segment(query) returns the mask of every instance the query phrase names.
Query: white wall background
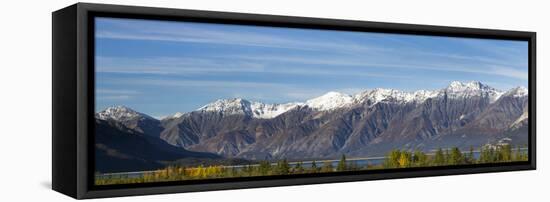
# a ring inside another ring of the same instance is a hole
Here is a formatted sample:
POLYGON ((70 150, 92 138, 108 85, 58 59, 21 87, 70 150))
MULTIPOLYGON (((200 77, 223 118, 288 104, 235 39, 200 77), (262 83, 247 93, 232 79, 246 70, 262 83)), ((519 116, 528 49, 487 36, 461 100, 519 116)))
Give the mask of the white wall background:
MULTIPOLYGON (((549 7, 545 1, 529 0, 518 1, 496 0, 479 1, 473 0, 448 1, 434 0, 397 1, 393 0, 377 1, 360 1, 336 0, 332 1, 264 0, 234 0, 230 1, 198 0, 173 1, 161 0, 154 1, 148 0, 124 1, 91 1, 89 2, 225 11, 361 20, 470 27, 534 31, 538 34, 538 132, 538 171, 533 171, 392 180, 254 189, 117 198, 105 200, 120 201, 263 201, 341 201, 345 200, 372 201, 511 201, 545 200, 549 199, 550 161, 546 159, 550 154, 550 143, 548 138, 550 117, 546 116, 550 111, 550 106, 546 105, 550 100, 545 87, 550 87, 549 66, 550 45, 549 7)), ((44 1, 6 1, 1 1, 0 22, 0 195, 0 201, 66 201, 71 199, 50 190, 51 178, 51 12, 74 3, 68 0, 44 1)))

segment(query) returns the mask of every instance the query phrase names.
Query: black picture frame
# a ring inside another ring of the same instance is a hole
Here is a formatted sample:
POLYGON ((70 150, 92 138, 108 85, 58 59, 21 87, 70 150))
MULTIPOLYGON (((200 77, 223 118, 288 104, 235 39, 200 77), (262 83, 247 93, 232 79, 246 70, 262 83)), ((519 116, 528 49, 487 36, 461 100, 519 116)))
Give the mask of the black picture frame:
POLYGON ((52 111, 52 189, 77 199, 137 195, 187 192, 310 184, 418 177, 527 170, 536 170, 536 32, 530 32, 451 27, 328 19, 204 11, 82 3, 78 3, 52 13, 52 70, 53 80, 52 111), (528 56, 529 70, 528 74, 529 104, 529 160, 525 162, 433 167, 427 168, 411 168, 333 173, 254 177, 238 179, 225 179, 166 182, 139 184, 98 186, 93 184, 94 170, 94 99, 94 27, 93 18, 98 16, 179 21, 210 22, 228 24, 237 24, 355 31, 437 36, 448 36, 472 38, 517 40, 528 42, 528 56))

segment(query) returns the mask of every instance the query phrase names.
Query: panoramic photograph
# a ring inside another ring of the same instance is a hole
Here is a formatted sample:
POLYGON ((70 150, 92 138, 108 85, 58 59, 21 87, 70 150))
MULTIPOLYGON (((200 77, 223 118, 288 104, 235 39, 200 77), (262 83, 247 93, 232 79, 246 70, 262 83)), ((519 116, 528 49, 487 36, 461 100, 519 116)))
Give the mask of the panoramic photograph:
POLYGON ((355 172, 360 171, 488 164, 502 164, 529 160, 528 104, 528 42, 522 41, 362 32, 240 25, 98 17, 95 21, 95 185, 106 185, 267 176, 355 172))

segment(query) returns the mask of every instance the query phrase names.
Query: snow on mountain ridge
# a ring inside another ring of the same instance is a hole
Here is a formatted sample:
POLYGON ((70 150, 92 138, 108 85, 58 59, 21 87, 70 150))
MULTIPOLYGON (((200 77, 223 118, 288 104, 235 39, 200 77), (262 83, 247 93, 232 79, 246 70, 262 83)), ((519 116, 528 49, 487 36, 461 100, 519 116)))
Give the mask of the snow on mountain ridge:
POLYGON ((419 102, 423 102, 428 99, 431 98, 437 97, 437 96, 439 92, 440 91, 419 90, 413 93, 414 99, 413 97, 413 101, 419 102))
MULTIPOLYGON (((331 91, 320 96, 301 102, 294 102, 278 104, 268 104, 260 102, 249 101, 241 98, 220 99, 206 105, 196 110, 199 112, 217 112, 225 114, 223 115, 240 114, 250 116, 255 118, 264 119, 274 118, 281 114, 300 106, 306 106, 319 111, 328 111, 345 107, 350 107, 356 104, 367 103, 371 106, 380 102, 415 103, 420 104, 428 99, 443 96, 459 99, 468 98, 472 96, 478 96, 489 97, 492 103, 505 94, 517 96, 524 96, 528 93, 526 88, 521 87, 515 88, 506 92, 500 91, 486 85, 478 81, 465 82, 453 81, 445 88, 438 90, 420 90, 409 92, 392 89, 377 88, 352 95, 331 91)), ((179 118, 187 113, 176 113, 169 118, 179 118)))
MULTIPOLYGON (((241 98, 223 99, 219 99, 200 108, 194 111, 205 112, 219 112, 225 114, 239 114, 246 115, 261 119, 268 119, 273 118, 297 107, 307 106, 313 109, 321 111, 328 111, 367 102, 371 106, 377 103, 382 102, 413 103, 422 103, 427 99, 445 95, 451 98, 467 98, 473 96, 480 96, 489 97, 492 103, 504 95, 507 96, 519 97, 528 96, 528 89, 521 86, 505 91, 501 91, 488 86, 478 81, 466 82, 453 81, 445 88, 433 91, 427 90, 419 90, 412 92, 408 92, 391 89, 377 88, 352 95, 331 91, 323 95, 308 100, 304 102, 294 102, 278 104, 268 104, 260 102, 252 102, 241 98)), ((114 120, 123 121, 135 119, 140 117, 143 118, 156 119, 152 117, 124 106, 111 106, 100 112, 96 113, 96 118, 104 120, 114 120)), ((165 117, 164 119, 173 119, 180 118, 188 113, 177 112, 173 115, 165 117)))
POLYGON ((323 95, 306 101, 305 105, 314 109, 320 110, 323 111, 332 110, 338 108, 349 106, 354 103, 354 99, 352 96, 342 93, 332 91, 323 95))
POLYGON ((465 83, 458 81, 452 81, 444 90, 448 92, 459 93, 470 92, 474 91, 487 90, 496 90, 482 83, 478 81, 473 81, 465 83))
POLYGON ((365 91, 354 96, 357 103, 365 102, 366 101, 370 101, 370 106, 380 102, 387 101, 391 101, 395 102, 406 103, 413 102, 420 103, 426 100, 426 99, 436 97, 439 91, 420 90, 412 92, 406 92, 393 89, 387 89, 377 88, 370 91, 365 91))
POLYGON ((520 97, 527 96, 528 94, 528 89, 522 86, 520 86, 509 90, 508 92, 504 93, 504 95, 516 97, 520 97))
POLYGON ((451 98, 468 98, 474 96, 480 96, 489 97, 491 102, 498 100, 504 93, 504 92, 491 87, 482 83, 478 81, 473 81, 465 83, 457 81, 454 81, 449 84, 449 86, 441 91, 441 95, 446 95, 451 98))
POLYGON ((354 95, 350 95, 338 92, 332 91, 315 98, 307 100, 305 103, 297 102, 278 104, 269 104, 258 102, 252 102, 241 98, 223 99, 219 99, 200 108, 196 111, 207 112, 222 112, 225 114, 236 114, 249 115, 255 118, 266 119, 277 117, 277 116, 298 106, 306 106, 319 111, 328 111, 349 106, 369 100, 372 102, 371 105, 384 101, 409 102, 422 102, 427 99, 437 95, 437 91, 431 91, 421 90, 410 93, 392 89, 386 89, 378 88, 371 91, 367 91, 354 95))
POLYGON ((154 119, 154 118, 142 113, 136 111, 127 107, 123 106, 111 106, 113 107, 109 107, 104 110, 95 114, 98 119, 105 120, 111 120, 124 121, 133 119, 138 118, 143 118, 154 119))
POLYGON ((294 108, 298 106, 302 106, 304 104, 302 103, 296 103, 274 104, 268 104, 257 102, 253 102, 251 106, 251 110, 253 113, 253 117, 263 119, 267 119, 274 118, 281 114, 294 108))
MULTIPOLYGON (((308 100, 304 103, 296 102, 280 104, 267 104, 259 102, 251 102, 241 98, 225 99, 221 99, 200 108, 196 111, 210 111, 221 112, 229 114, 243 114, 250 115, 255 118, 269 119, 277 116, 298 106, 307 106, 313 109, 321 111, 328 111, 344 107, 348 107, 356 104, 368 102, 370 106, 380 102, 417 103, 422 103, 428 99, 440 96, 447 96, 450 98, 462 99, 474 96, 480 96, 489 97, 492 103, 505 93, 497 90, 478 81, 465 82, 453 81, 445 88, 433 91, 427 90, 419 90, 411 92, 407 92, 393 89, 376 88, 372 90, 368 90, 354 95, 350 95, 338 92, 331 91, 320 96, 308 100)), ((524 89, 518 87, 515 94, 522 95, 526 93, 524 89)))
POLYGON ((208 112, 223 112, 229 114, 251 114, 250 102, 241 98, 233 98, 231 99, 220 99, 215 101, 215 102, 205 105, 197 110, 197 111, 208 112))
POLYGON ((304 103, 299 102, 295 102, 279 104, 269 104, 258 102, 251 102, 242 98, 224 99, 219 99, 200 108, 196 111, 207 112, 222 112, 225 114, 236 114, 249 115, 255 118, 266 119, 274 118, 281 114, 286 112, 299 106, 307 106, 320 111, 326 111, 334 109, 352 105, 354 101, 353 97, 349 95, 337 92, 329 92, 321 96, 308 100, 304 103))
POLYGON ((208 112, 222 112, 225 114, 234 114, 249 115, 255 118, 266 119, 273 118, 297 106, 301 106, 303 103, 296 103, 274 104, 267 104, 259 102, 251 102, 247 100, 239 98, 235 98, 231 99, 219 99, 212 103, 206 105, 198 109, 197 111, 208 112))

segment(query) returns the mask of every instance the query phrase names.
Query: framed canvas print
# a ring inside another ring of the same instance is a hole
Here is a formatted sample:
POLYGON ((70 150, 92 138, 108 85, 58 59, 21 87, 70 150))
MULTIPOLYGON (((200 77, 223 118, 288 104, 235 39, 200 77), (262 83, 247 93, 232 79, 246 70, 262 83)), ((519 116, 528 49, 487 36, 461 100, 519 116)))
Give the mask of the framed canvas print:
POLYGON ((322 183, 535 169, 535 55, 535 32, 525 32, 296 17, 124 6, 79 3, 53 13, 53 189, 76 198, 87 198, 322 183))

